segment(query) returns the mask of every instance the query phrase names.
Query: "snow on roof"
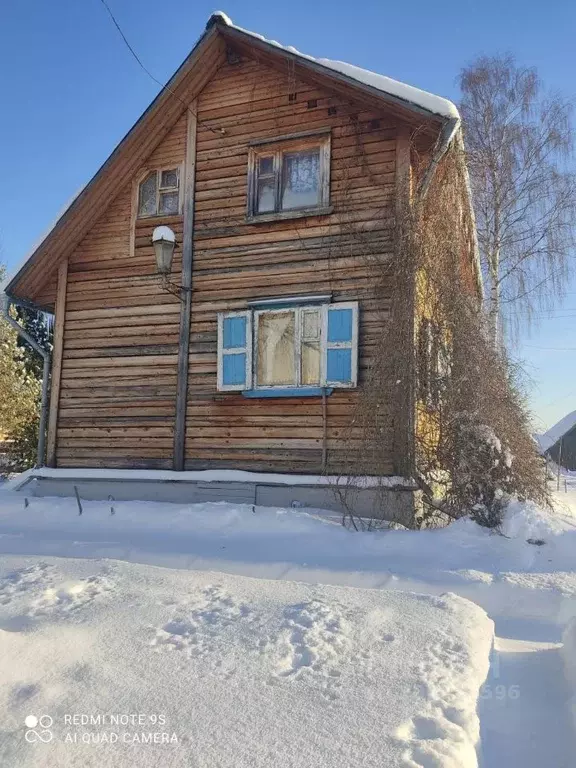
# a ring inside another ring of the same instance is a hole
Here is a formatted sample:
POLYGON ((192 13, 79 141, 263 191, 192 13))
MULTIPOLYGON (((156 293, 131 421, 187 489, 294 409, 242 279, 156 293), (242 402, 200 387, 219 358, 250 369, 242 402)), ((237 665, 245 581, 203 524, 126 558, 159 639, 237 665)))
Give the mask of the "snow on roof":
POLYGON ((208 24, 217 22, 221 22, 230 27, 283 50, 332 70, 360 83, 371 87, 446 118, 459 119, 459 113, 457 108, 451 101, 380 74, 375 73, 344 62, 321 58, 315 58, 299 51, 292 46, 285 46, 274 40, 269 40, 261 35, 242 28, 235 25, 227 14, 221 11, 216 11, 211 17, 208 24))
POLYGON ((546 432, 542 435, 538 436, 537 440, 539 444, 541 451, 544 452, 553 446, 556 442, 576 425, 576 411, 573 411, 564 417, 546 432))

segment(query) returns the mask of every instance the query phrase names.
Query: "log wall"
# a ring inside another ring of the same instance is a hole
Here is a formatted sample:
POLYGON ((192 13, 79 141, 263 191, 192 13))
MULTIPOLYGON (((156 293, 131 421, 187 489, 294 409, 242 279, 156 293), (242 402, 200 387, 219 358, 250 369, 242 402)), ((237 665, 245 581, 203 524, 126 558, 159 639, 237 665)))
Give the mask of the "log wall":
MULTIPOLYGON (((249 59, 233 64, 223 64, 199 96, 195 188, 193 278, 185 452, 185 468, 229 468, 311 473, 321 472, 324 427, 321 398, 247 399, 240 394, 216 392, 216 356, 217 312, 246 307, 247 300, 305 293, 332 293, 334 300, 360 300, 360 386, 363 380, 382 321, 374 297, 373 257, 385 258, 393 249, 398 124, 396 118, 376 113, 308 83, 296 81, 290 71, 274 70, 249 59), (246 223, 247 158, 249 141, 330 127, 332 135, 331 214, 269 223, 246 223)), ((69 260, 56 449, 57 466, 172 468, 176 393, 180 300, 159 287, 150 240, 153 227, 161 223, 171 226, 182 243, 182 216, 133 220, 134 179, 129 179, 69 260)), ((358 391, 336 390, 327 400, 327 438, 329 470, 336 471, 353 445, 348 428, 358 391)), ((186 151, 186 113, 146 163, 148 167, 183 163, 186 151)), ((177 249, 173 282, 180 281, 181 251, 177 249)))
MULTIPOLYGON (((389 254, 393 246, 397 124, 385 115, 363 111, 362 107, 304 82, 295 81, 290 72, 270 69, 254 61, 244 60, 239 64, 222 66, 198 99, 198 121, 226 132, 198 131, 193 282, 186 452, 186 468, 221 467, 307 473, 322 471, 323 423, 321 398, 247 399, 239 393, 216 393, 216 312, 244 308, 249 300, 299 294, 332 293, 334 301, 360 300, 360 385, 363 379, 380 326, 372 292, 374 282, 371 258, 389 254), (246 223, 247 165, 249 141, 331 127, 331 214, 269 223, 246 223)), ((327 400, 327 440, 329 469, 335 472, 355 445, 348 430, 358 391, 336 390, 327 400)))
MULTIPOLYGON (((148 218, 134 221, 134 182, 129 180, 97 224, 84 239, 70 259, 66 291, 66 305, 60 399, 56 444, 57 465, 63 467, 121 467, 172 468, 180 300, 160 288, 155 272, 155 262, 151 239, 153 228, 162 223, 173 228, 180 243, 182 236, 182 216, 148 218)), ((148 168, 177 166, 185 160, 186 118, 185 113, 138 174, 138 179, 148 168)), ((173 280, 180 280, 181 257, 176 250, 173 280)))

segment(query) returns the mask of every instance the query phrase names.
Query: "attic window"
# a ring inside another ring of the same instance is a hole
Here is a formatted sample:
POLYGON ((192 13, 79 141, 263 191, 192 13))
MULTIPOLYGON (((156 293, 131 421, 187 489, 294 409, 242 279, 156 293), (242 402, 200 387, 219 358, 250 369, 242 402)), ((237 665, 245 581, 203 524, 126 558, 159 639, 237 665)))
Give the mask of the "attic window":
POLYGON ((267 141, 250 148, 249 167, 248 220, 269 220, 273 218, 287 218, 292 216, 311 215, 328 212, 329 197, 330 149, 330 133, 317 135, 308 135, 291 139, 267 141))
POLYGON ((180 211, 180 172, 179 168, 157 170, 150 172, 139 185, 138 218, 157 216, 177 215, 180 211))

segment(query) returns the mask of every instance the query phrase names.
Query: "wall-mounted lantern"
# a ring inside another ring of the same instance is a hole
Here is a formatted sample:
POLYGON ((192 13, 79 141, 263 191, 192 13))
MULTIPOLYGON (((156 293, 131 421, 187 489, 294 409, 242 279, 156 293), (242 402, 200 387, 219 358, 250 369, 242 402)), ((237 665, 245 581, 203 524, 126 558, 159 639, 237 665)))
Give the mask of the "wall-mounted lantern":
POLYGON ((154 229, 152 237, 152 241, 155 253, 157 274, 165 276, 170 274, 172 270, 172 264, 175 245, 175 235, 172 229, 166 226, 159 226, 154 229))

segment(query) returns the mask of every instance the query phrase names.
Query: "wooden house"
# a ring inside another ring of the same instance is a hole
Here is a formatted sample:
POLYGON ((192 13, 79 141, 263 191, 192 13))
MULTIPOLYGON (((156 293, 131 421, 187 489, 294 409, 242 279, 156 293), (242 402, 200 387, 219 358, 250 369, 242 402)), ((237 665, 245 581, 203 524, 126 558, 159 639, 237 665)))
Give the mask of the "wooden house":
MULTIPOLYGON (((219 470, 222 483, 228 470, 264 473, 289 485, 291 475, 312 488, 315 476, 339 473, 340 459, 355 447, 344 439, 380 327, 365 249, 385 255, 394 248, 395 211, 413 195, 411 137, 416 132, 430 175, 460 129, 459 113, 450 101, 347 64, 313 58, 244 30, 219 13, 212 16, 189 57, 6 287, 8 297, 56 314, 46 464, 62 477, 93 477, 96 468, 109 478, 123 477, 119 470, 173 470, 180 473, 219 470)), ((396 470, 391 454, 387 470, 392 477, 396 470)))

